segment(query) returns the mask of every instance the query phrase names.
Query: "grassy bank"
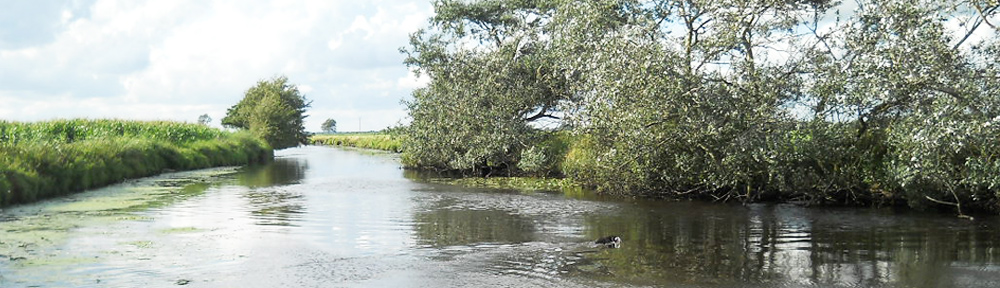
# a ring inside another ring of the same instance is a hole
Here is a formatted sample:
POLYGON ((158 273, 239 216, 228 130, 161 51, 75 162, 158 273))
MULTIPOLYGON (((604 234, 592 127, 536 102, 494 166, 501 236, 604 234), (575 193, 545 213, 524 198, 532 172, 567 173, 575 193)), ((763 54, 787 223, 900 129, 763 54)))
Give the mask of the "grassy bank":
POLYGON ((273 155, 272 149, 260 140, 246 133, 231 133, 195 124, 160 121, 88 120, 77 119, 48 121, 29 123, 0 121, 0 205, 31 202, 39 199, 71 193, 115 183, 127 179, 149 176, 170 170, 187 170, 218 166, 241 165, 270 160, 273 155))
POLYGON ((314 135, 309 138, 309 143, 313 145, 322 145, 341 146, 381 150, 394 152, 398 153, 403 151, 400 137, 385 133, 376 132, 374 133, 348 133, 330 134, 314 135))

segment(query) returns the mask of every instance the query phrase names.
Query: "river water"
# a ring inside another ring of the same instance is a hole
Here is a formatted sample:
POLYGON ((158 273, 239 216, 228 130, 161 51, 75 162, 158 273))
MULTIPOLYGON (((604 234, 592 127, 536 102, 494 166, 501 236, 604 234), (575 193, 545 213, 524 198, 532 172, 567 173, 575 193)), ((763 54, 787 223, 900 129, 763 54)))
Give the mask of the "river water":
POLYGON ((0 214, 0 264, 1 287, 618 287, 1000 287, 1000 217, 977 217, 975 221, 885 209, 809 208, 780 204, 738 205, 603 197, 586 193, 531 192, 465 188, 438 183, 402 169, 395 155, 375 152, 311 146, 279 151, 271 165, 217 170, 173 188, 161 182, 191 176, 180 172, 151 180, 119 184, 137 189, 147 186, 168 186, 150 195, 170 195, 147 204, 114 187, 78 194, 68 198, 8 208, 0 214), (593 239, 618 234, 624 239, 620 249, 594 247, 593 239), (111 205, 75 209, 88 200, 111 205))

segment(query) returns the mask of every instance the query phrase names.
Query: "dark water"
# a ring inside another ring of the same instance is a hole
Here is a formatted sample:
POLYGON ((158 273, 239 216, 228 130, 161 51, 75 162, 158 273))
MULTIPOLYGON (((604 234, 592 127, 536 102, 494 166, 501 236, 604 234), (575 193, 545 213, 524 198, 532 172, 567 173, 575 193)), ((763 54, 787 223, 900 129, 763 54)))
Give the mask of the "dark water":
POLYGON ((980 217, 971 222, 944 215, 926 215, 885 210, 805 208, 789 205, 729 205, 693 202, 670 202, 600 197, 586 194, 533 193, 463 188, 421 181, 421 176, 402 170, 393 155, 322 147, 305 147, 281 151, 274 164, 248 168, 206 183, 190 184, 186 189, 200 192, 169 205, 139 211, 135 219, 96 223, 72 228, 66 240, 44 250, 73 259, 97 259, 29 265, 0 257, 0 287, 55 286, 134 287, 148 286, 235 287, 608 287, 635 286, 684 287, 1000 287, 1000 218, 980 217), (620 249, 602 249, 589 244, 595 238, 618 234, 625 240, 620 249))

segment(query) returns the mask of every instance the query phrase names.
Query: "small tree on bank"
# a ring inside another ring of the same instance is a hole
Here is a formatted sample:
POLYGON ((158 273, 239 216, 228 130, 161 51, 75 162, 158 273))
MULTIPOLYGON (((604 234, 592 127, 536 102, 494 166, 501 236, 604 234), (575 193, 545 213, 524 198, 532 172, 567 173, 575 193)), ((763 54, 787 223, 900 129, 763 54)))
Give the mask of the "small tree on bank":
POLYGON ((211 123, 212 119, 208 114, 203 114, 199 116, 198 121, 199 124, 207 126, 208 125, 211 123))
POLYGON ((306 143, 308 136, 303 126, 305 115, 305 108, 309 107, 311 102, 306 99, 299 91, 295 85, 288 83, 287 77, 279 76, 268 80, 260 80, 256 85, 245 92, 245 96, 239 103, 228 109, 226 116, 222 120, 222 124, 227 127, 250 130, 255 136, 265 140, 273 149, 282 149, 296 146, 306 143))
POLYGON ((321 124, 321 129, 323 132, 332 133, 336 132, 337 124, 337 123, 334 119, 330 118, 325 121, 321 124))

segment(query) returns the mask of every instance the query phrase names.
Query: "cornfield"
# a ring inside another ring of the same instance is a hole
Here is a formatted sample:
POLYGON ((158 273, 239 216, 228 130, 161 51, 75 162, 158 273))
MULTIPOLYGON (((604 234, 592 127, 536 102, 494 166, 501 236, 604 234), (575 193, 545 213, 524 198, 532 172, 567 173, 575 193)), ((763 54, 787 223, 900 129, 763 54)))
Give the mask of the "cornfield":
POLYGON ((137 121, 106 119, 100 120, 73 119, 71 120, 58 120, 28 123, 0 121, 0 144, 5 145, 24 143, 70 143, 92 139, 103 139, 119 137, 146 139, 175 144, 182 144, 202 140, 210 140, 225 136, 226 132, 199 124, 164 121, 137 121))

